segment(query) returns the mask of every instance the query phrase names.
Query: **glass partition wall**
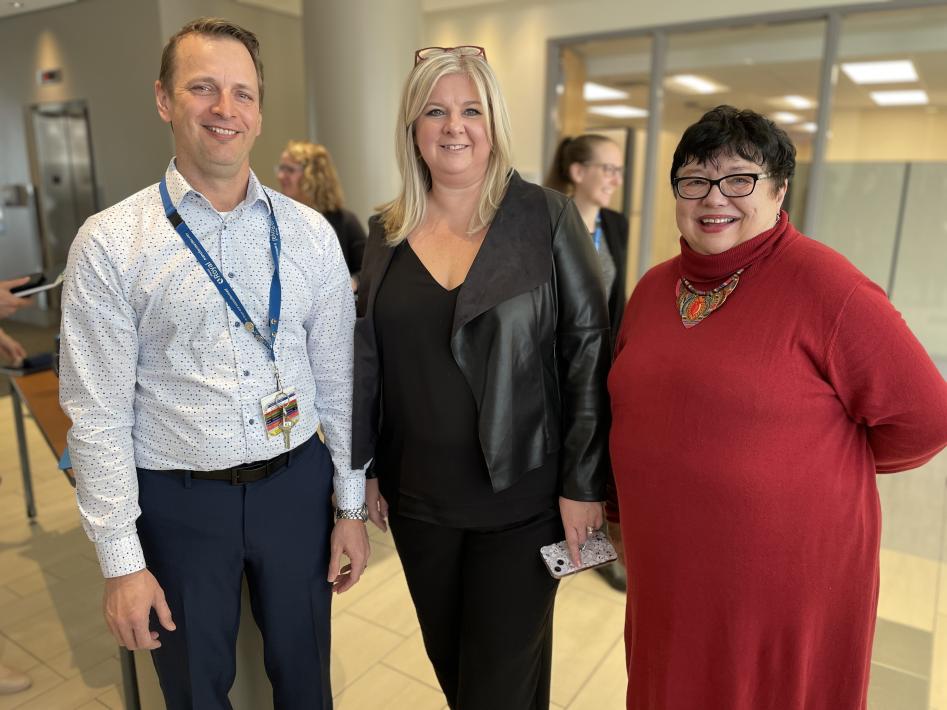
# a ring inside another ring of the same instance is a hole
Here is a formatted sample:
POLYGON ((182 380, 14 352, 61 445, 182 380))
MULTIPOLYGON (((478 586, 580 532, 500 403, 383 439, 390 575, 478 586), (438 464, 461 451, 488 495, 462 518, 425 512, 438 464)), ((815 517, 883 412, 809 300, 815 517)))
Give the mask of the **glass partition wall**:
MULTIPOLYGON (((795 225, 841 252, 885 290, 947 377, 947 2, 920 2, 840 7, 687 26, 671 26, 605 36, 554 40, 550 45, 550 95, 555 97, 546 128, 547 157, 560 136, 594 131, 607 133, 626 146, 625 193, 612 206, 630 216, 629 285, 651 266, 675 255, 679 249, 668 173, 673 151, 684 128, 713 106, 725 103, 761 111, 788 130, 798 149, 798 171, 785 204, 795 225)), ((883 509, 880 592, 869 702, 872 709, 947 710, 947 453, 911 473, 876 477, 883 509)))

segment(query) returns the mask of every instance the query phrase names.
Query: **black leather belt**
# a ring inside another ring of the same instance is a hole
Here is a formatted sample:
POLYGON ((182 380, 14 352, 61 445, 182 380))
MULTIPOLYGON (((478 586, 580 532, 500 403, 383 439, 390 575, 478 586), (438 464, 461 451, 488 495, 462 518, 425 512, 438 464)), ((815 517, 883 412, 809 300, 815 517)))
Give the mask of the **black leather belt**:
POLYGON ((183 474, 189 473, 193 479, 227 481, 234 485, 240 485, 255 482, 266 478, 276 473, 292 462, 293 458, 303 451, 312 442, 312 437, 292 450, 268 460, 245 464, 225 469, 206 471, 186 471, 180 470, 176 472, 183 474))

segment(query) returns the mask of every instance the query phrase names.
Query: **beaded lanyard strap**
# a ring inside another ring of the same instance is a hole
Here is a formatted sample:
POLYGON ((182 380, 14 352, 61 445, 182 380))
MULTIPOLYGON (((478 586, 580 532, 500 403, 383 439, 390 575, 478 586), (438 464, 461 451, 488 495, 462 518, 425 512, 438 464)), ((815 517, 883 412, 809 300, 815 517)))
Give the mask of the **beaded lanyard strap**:
POLYGON ((698 291, 683 275, 676 285, 676 294, 677 304, 684 328, 690 328, 696 325, 722 306, 728 297, 738 285, 745 267, 737 271, 717 287, 708 291, 698 291))

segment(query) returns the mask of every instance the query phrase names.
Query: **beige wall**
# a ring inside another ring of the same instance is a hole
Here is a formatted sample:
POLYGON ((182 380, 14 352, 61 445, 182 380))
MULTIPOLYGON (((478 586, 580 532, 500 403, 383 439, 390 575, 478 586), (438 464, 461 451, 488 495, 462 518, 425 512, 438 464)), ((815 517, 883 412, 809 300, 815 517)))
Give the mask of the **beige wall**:
POLYGON ((35 103, 82 99, 88 103, 91 138, 100 198, 106 206, 154 181, 166 165, 171 145, 155 112, 151 84, 157 72, 160 49, 157 6, 152 0, 86 0, 82 2, 8 18, 0 22, 0 163, 0 183, 31 181, 27 150, 28 108, 35 103), (63 68, 63 83, 41 87, 36 84, 37 69, 63 68))
POLYGON ((187 21, 205 13, 226 16, 256 32, 260 38, 267 79, 263 132, 251 157, 254 168, 268 185, 275 182, 272 169, 286 140, 306 136, 305 98, 302 71, 302 34, 298 18, 224 0, 87 0, 77 3, 0 20, 0 117, 0 184, 30 181, 27 147, 28 108, 35 103, 82 99, 88 102, 96 174, 102 206, 110 205, 159 178, 173 152, 171 132, 156 114, 152 87, 158 73, 161 49, 166 38, 187 21), (37 70, 62 67, 63 83, 40 87, 35 80, 37 70))
POLYGON ((828 143, 827 160, 831 162, 877 161, 915 162, 947 161, 947 114, 940 111, 930 111, 913 107, 904 109, 891 107, 860 110, 835 109, 830 120, 830 139, 828 143))

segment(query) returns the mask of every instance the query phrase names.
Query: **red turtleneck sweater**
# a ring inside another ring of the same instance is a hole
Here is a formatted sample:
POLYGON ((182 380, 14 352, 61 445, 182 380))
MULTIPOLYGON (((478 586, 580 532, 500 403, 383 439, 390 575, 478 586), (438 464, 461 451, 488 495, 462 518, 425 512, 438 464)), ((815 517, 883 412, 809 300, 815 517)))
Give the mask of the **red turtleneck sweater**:
POLYGON ((847 710, 865 708, 878 585, 880 514, 875 473, 904 471, 923 464, 947 444, 947 384, 883 292, 839 254, 795 231, 784 213, 775 228, 720 255, 699 255, 682 242, 682 255, 651 269, 637 285, 626 310, 609 383, 614 418, 610 440, 629 581, 626 633, 629 678, 628 707, 637 710, 847 710), (711 289, 745 266, 739 285, 720 309, 692 328, 684 329, 676 307, 675 285, 683 273, 697 289, 711 289))

